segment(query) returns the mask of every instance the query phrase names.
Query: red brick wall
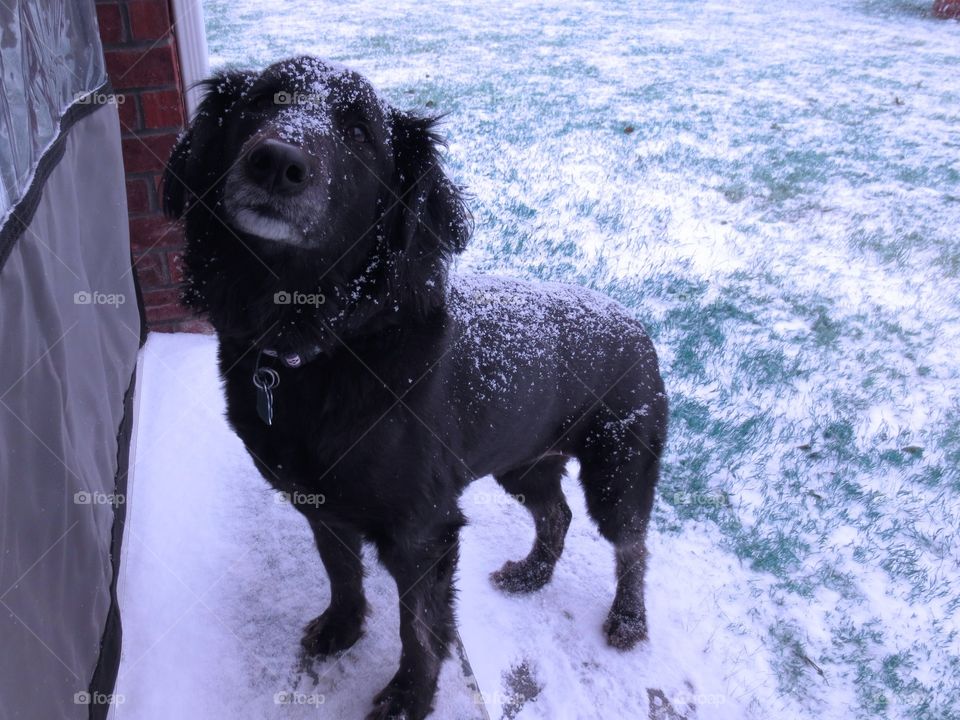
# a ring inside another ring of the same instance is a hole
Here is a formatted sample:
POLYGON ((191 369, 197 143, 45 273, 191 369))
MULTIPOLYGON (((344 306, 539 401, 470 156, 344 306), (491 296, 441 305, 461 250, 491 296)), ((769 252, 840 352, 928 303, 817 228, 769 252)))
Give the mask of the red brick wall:
POLYGON ((162 217, 159 202, 159 183, 163 168, 172 147, 185 122, 185 108, 171 10, 167 0, 97 0, 97 13, 108 73, 119 105, 130 227, 130 238, 135 268, 142 288, 149 329, 161 331, 204 331, 207 326, 193 318, 178 302, 180 277, 178 261, 183 242, 179 228, 162 217))
POLYGON ((946 19, 949 18, 956 18, 960 19, 960 0, 935 0, 933 10, 934 14, 938 17, 946 19))

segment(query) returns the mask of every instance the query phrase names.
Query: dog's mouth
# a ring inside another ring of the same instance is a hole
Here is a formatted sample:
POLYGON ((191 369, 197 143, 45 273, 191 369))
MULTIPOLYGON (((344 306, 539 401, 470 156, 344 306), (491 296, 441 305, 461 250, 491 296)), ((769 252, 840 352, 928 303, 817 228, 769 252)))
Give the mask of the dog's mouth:
POLYGON ((275 211, 266 208, 250 207, 240 207, 230 211, 230 219, 235 226, 244 233, 263 239, 297 245, 302 244, 304 240, 303 233, 291 223, 278 215, 275 211))

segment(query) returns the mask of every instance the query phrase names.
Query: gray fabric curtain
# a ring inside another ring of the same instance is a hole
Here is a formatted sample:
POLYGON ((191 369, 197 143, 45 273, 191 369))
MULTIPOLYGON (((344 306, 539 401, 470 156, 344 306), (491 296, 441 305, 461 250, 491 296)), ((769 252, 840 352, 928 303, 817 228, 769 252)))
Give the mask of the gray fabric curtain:
POLYGON ((0 4, 0 26, 2 33, 0 44, 0 79, 3 89, 0 99, 0 217, 4 216, 27 189, 40 159, 51 142, 57 137, 60 118, 65 109, 105 82, 106 77, 93 0, 3 0, 0 4))
POLYGON ((3 180, 0 239, 0 612, 0 719, 97 718, 106 716, 119 658, 120 627, 115 595, 131 422, 130 401, 141 331, 139 304, 130 258, 124 178, 117 107, 109 101, 92 2, 0 3, 5 45, 0 53, 4 101, 0 105, 0 176, 3 180))

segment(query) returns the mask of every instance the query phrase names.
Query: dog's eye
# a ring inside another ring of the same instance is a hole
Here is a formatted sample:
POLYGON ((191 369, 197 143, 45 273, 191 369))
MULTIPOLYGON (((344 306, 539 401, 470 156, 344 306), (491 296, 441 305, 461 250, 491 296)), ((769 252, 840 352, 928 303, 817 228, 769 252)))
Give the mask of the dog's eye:
POLYGON ((358 124, 354 124, 347 128, 346 133, 347 138, 352 141, 358 143, 365 143, 369 141, 369 134, 366 128, 362 125, 358 124))

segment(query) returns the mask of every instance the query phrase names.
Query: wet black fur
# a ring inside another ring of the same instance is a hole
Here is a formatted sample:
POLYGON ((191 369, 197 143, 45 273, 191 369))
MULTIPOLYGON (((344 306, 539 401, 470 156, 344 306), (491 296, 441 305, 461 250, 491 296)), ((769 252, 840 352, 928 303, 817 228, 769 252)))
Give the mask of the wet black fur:
MULTIPOLYGON (((258 99, 282 89, 293 91, 314 61, 302 58, 258 72, 231 72, 213 77, 195 121, 173 151, 164 180, 165 212, 186 223, 186 302, 209 318, 219 336, 219 363, 227 398, 228 418, 265 479, 279 491, 325 495, 324 505, 297 505, 310 524, 331 583, 330 607, 307 627, 303 643, 310 652, 322 655, 348 649, 361 635, 366 608, 362 584, 361 545, 368 540, 397 582, 400 598, 402 657, 397 675, 376 699, 370 718, 423 717, 431 710, 438 674, 453 634, 453 583, 459 530, 464 523, 457 496, 472 479, 492 473, 509 492, 521 497, 536 521, 537 541, 528 558, 506 564, 492 579, 504 591, 529 592, 548 582, 561 551, 571 516, 559 484, 568 458, 579 458, 589 512, 617 553, 618 588, 605 628, 609 643, 626 650, 647 635, 643 598, 644 542, 666 430, 666 402, 653 348, 639 324, 614 303, 603 304, 589 293, 495 281, 464 284, 447 270, 452 257, 465 248, 471 223, 459 190, 442 172, 434 120, 390 109, 387 118, 392 141, 372 148, 382 160, 374 174, 349 178, 359 193, 376 193, 377 213, 360 221, 344 216, 322 219, 356 229, 353 237, 334 238, 329 246, 294 247, 239 232, 223 214, 224 175, 237 160, 244 142, 270 125, 273 110, 258 99), (517 327, 503 328, 497 313, 482 312, 494 292, 508 306, 513 298, 544 297, 536 308, 543 325, 516 344, 517 327), (278 370, 274 424, 268 427, 258 416, 252 376, 258 362, 278 370), (295 353, 318 347, 320 356, 302 368, 288 369, 259 353, 264 346, 295 353), (275 292, 323 292, 327 302, 312 310, 274 303, 275 292), (530 360, 530 348, 556 329, 558 334, 530 360), (507 389, 495 389, 504 374, 511 376, 507 389)), ((343 143, 305 148, 316 153, 349 153, 343 143)), ((324 158, 349 164, 350 157, 324 158)))

